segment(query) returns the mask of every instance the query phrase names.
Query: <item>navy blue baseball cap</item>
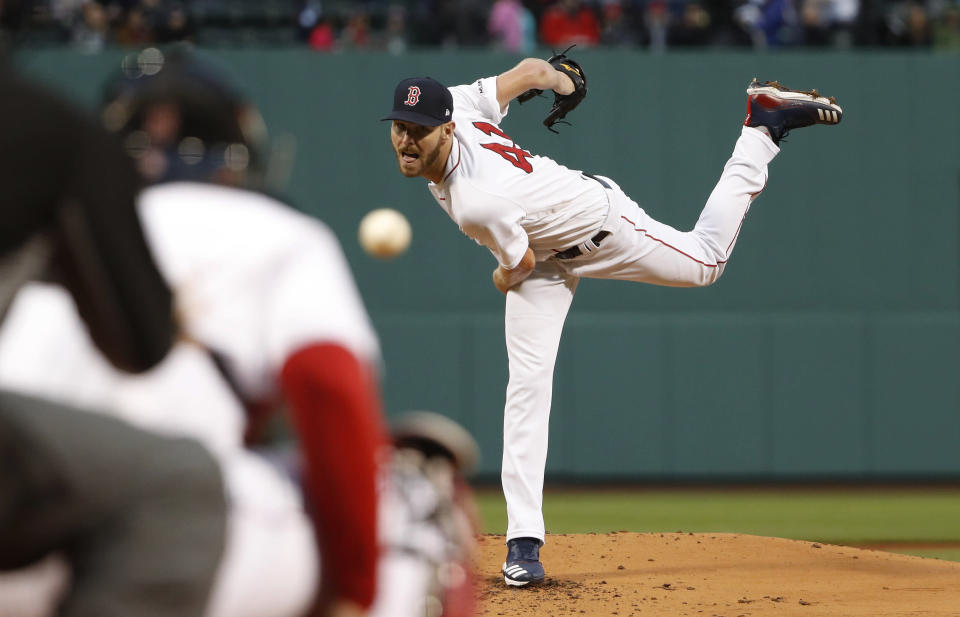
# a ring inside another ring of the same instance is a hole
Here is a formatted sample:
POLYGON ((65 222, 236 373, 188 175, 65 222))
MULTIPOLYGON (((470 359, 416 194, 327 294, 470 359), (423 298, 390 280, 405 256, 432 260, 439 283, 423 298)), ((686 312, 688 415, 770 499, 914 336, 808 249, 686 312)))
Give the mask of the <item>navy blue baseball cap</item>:
POLYGON ((402 80, 395 89, 393 111, 381 120, 399 120, 421 125, 434 127, 452 121, 453 105, 452 96, 449 90, 441 83, 429 77, 411 78, 402 80))

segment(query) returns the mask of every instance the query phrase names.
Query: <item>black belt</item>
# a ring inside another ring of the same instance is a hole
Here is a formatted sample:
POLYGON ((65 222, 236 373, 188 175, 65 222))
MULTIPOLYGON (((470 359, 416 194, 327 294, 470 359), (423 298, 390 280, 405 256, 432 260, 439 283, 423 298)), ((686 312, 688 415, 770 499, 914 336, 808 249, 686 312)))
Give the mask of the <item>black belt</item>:
POLYGON ((607 182, 600 178, 594 175, 585 172, 581 172, 583 176, 594 180, 600 184, 607 189, 613 188, 607 182))
MULTIPOLYGON (((554 258, 562 260, 571 259, 582 255, 583 251, 580 245, 577 245, 556 253, 554 258)), ((600 231, 589 240, 595 245, 599 247, 602 240, 611 233, 608 231, 600 231)), ((597 182, 606 189, 611 189, 611 187, 607 182, 600 178, 591 174, 585 172, 581 172, 583 176, 591 179, 597 182)))
MULTIPOLYGON (((554 257, 561 260, 571 259, 579 256, 583 254, 583 250, 581 249, 581 245, 577 245, 556 253, 554 257)), ((590 241, 599 248, 602 240, 611 233, 608 231, 602 230, 593 236, 590 241)))

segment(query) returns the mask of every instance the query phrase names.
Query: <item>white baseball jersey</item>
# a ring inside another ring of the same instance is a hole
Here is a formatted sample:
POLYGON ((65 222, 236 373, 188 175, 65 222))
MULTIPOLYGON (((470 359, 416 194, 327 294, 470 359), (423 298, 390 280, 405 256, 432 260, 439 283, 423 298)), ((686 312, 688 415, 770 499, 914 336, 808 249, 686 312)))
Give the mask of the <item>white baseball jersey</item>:
POLYGON ((528 247, 532 248, 538 261, 543 261, 558 251, 580 244, 595 234, 605 222, 609 209, 608 196, 599 183, 546 157, 534 155, 517 145, 498 125, 508 112, 497 103, 497 77, 487 77, 470 84, 450 88, 453 98, 455 130, 453 144, 442 182, 429 184, 429 189, 438 202, 464 233, 489 249, 502 266, 511 269, 517 266, 528 247))
POLYGON ((67 292, 54 285, 32 284, 20 290, 0 330, 0 386, 117 415, 144 428, 193 437, 204 443, 219 458, 231 504, 227 544, 207 617, 257 617, 301 614, 314 595, 318 563, 312 526, 305 514, 297 488, 241 445, 244 408, 204 347, 219 353, 244 398, 265 399, 278 393, 277 377, 287 358, 307 344, 337 343, 371 365, 379 364, 378 343, 336 238, 326 226, 263 195, 208 184, 176 183, 147 188, 138 202, 145 233, 160 269, 174 291, 177 315, 188 340, 180 341, 157 368, 143 375, 127 375, 109 366, 92 344, 67 292))

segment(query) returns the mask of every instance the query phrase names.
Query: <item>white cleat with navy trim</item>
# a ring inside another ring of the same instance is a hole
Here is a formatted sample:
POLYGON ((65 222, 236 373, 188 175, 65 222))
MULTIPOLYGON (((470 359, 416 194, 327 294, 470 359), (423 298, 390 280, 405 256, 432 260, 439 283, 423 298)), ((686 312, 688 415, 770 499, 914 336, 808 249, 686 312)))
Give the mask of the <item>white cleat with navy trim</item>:
POLYGON ((843 116, 843 111, 834 98, 823 96, 816 90, 792 90, 775 81, 759 81, 755 78, 749 85, 746 91, 748 95, 747 114, 744 125, 751 127, 765 127, 774 143, 779 144, 791 129, 820 124, 834 125, 839 123, 843 116))

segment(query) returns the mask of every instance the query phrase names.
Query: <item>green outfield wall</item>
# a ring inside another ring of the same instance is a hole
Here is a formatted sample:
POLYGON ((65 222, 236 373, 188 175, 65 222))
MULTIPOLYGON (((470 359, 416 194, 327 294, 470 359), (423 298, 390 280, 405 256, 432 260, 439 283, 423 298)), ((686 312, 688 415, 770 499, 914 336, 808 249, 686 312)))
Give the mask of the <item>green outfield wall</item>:
MULTIPOLYGON (((589 96, 556 136, 540 125, 548 100, 513 107, 502 127, 522 146, 580 169, 611 176, 655 218, 681 228, 691 228, 739 133, 745 106, 744 88, 754 75, 836 95, 846 114, 842 125, 796 131, 771 166, 767 190, 753 205, 725 276, 706 289, 669 289, 623 282, 583 281, 568 320, 557 369, 548 471, 554 477, 589 479, 831 478, 848 479, 960 477, 960 56, 925 53, 678 53, 657 56, 639 52, 584 51, 577 56, 589 74, 589 96)), ((415 407, 443 412, 463 422, 482 443, 484 474, 498 473, 506 370, 501 297, 490 282, 493 257, 464 236, 433 201, 421 180, 404 179, 395 168, 382 115, 390 108, 393 85, 402 77, 426 74, 453 85, 500 72, 520 58, 487 52, 329 55, 287 50, 215 51, 260 106, 275 136, 294 136, 298 148, 287 193, 296 205, 331 224, 344 246, 383 343, 385 401, 391 414, 415 407), (360 252, 355 229, 364 212, 387 205, 406 213, 415 229, 411 251, 393 262, 379 262, 360 252)), ((17 61, 26 70, 92 106, 103 78, 121 55, 80 56, 72 52, 23 51, 17 61)))

